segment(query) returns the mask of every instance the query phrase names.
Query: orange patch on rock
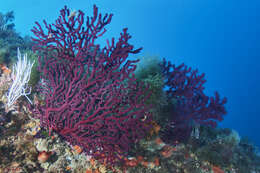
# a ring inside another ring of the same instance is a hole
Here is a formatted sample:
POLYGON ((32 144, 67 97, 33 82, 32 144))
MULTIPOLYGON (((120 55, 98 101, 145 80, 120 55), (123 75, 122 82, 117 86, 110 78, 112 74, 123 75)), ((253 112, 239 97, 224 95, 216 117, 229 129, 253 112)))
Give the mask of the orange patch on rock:
POLYGON ((143 161, 144 160, 143 156, 137 156, 137 162, 139 163, 143 161))
POLYGON ((177 149, 170 146, 165 146, 160 153, 164 158, 168 158, 169 157, 173 154, 173 151, 177 151, 175 150, 177 149))
POLYGON ((9 75, 11 72, 11 70, 4 65, 0 65, 1 69, 2 70, 4 74, 9 75))
POLYGON ((156 157, 154 160, 154 162, 155 166, 159 166, 160 164, 159 158, 156 157))
POLYGON ((147 168, 149 164, 150 163, 146 161, 142 161, 141 164, 142 165, 147 168))
POLYGON ((212 169, 214 173, 225 173, 220 167, 216 166, 212 166, 212 169))
POLYGON ((76 145, 74 147, 73 145, 73 149, 78 153, 76 154, 80 154, 82 152, 82 148, 80 146, 76 145))
POLYGON ((68 166, 67 165, 66 170, 71 170, 71 168, 72 167, 68 166))
POLYGON ((43 151, 39 153, 38 158, 37 158, 40 163, 42 163, 46 162, 49 158, 51 156, 52 152, 49 152, 43 151))
POLYGON ((130 159, 132 160, 126 159, 125 161, 125 165, 130 167, 134 167, 138 165, 138 161, 135 159, 130 159))
POLYGON ((100 173, 100 171, 96 169, 97 170, 87 169, 85 173, 100 173))
POLYGON ((155 143, 158 145, 163 144, 163 140, 162 142, 161 138, 157 137, 155 140, 155 143))
POLYGON ((85 173, 92 173, 94 172, 90 169, 87 169, 85 173))

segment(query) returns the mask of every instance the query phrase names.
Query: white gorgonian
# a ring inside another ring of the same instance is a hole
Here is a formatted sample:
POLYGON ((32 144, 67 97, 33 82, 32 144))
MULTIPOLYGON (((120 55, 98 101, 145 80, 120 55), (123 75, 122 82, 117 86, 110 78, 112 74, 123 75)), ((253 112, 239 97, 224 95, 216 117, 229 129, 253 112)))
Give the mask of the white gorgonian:
POLYGON ((31 92, 31 88, 27 86, 30 79, 31 71, 31 70, 34 63, 27 60, 27 54, 22 55, 19 50, 19 47, 17 51, 17 56, 18 60, 16 64, 13 65, 13 69, 12 72, 11 77, 13 81, 10 88, 9 89, 7 95, 7 107, 11 107, 19 97, 24 96, 26 97, 28 101, 32 104, 31 100, 26 96, 29 95, 31 92))

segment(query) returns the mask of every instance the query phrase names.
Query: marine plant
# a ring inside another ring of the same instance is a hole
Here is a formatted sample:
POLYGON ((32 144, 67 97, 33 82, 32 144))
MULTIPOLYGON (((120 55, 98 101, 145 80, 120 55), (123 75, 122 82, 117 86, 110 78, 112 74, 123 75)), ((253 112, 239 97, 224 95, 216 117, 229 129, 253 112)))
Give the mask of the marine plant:
POLYGON ((41 76, 41 82, 39 87, 39 91, 43 97, 43 104, 36 104, 30 109, 40 118, 41 126, 49 129, 49 135, 55 132, 72 145, 80 146, 89 155, 97 159, 100 159, 109 163, 122 159, 127 153, 130 147, 146 134, 149 128, 146 124, 150 121, 151 114, 148 111, 148 105, 144 104, 148 97, 147 91, 148 87, 138 87, 143 85, 135 80, 134 73, 138 60, 127 60, 129 54, 137 54, 142 48, 136 49, 128 42, 131 37, 125 28, 116 42, 113 37, 111 41, 107 41, 107 45, 101 49, 99 44, 95 43, 97 39, 103 36, 106 31, 105 26, 111 22, 112 14, 103 16, 99 14, 96 6, 94 6, 93 16, 85 19, 83 11, 70 11, 66 6, 60 11, 60 15, 54 24, 49 24, 44 20, 45 29, 37 22, 32 31, 34 35, 33 41, 37 44, 32 48, 39 53, 38 63, 41 76))

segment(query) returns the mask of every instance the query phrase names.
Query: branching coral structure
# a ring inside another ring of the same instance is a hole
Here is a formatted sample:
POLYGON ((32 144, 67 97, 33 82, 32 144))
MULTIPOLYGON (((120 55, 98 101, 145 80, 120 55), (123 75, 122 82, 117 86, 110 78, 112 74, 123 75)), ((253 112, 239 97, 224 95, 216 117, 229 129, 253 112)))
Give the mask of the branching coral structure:
POLYGON ((100 50, 100 45, 96 44, 96 40, 105 33, 105 26, 110 23, 112 16, 107 14, 103 17, 99 14, 96 6, 94 6, 94 15, 85 21, 83 12, 79 11, 74 15, 70 15, 71 12, 66 7, 60 11, 60 15, 55 24, 48 24, 44 21, 45 28, 47 29, 47 34, 38 22, 32 30, 35 36, 33 39, 36 43, 33 50, 41 52, 43 56, 39 56, 39 70, 41 74, 41 82, 40 91, 44 99, 44 104, 34 105, 33 112, 40 117, 42 126, 48 128, 50 134, 54 131, 71 144, 80 146, 88 154, 98 159, 101 158, 107 162, 112 162, 122 158, 127 152, 130 146, 136 142, 145 135, 149 127, 147 124, 151 117, 148 111, 148 106, 144 103, 148 96, 147 91, 148 87, 138 87, 143 84, 137 82, 133 73, 136 68, 135 64, 138 60, 127 60, 129 53, 138 53, 141 49, 134 50, 133 46, 127 42, 132 37, 127 33, 127 29, 124 29, 117 43, 113 37, 111 42, 107 41, 107 46, 100 50))
POLYGON ((226 110, 224 106, 227 102, 227 98, 220 98, 218 92, 215 92, 215 96, 209 97, 205 95, 203 86, 206 81, 204 78, 205 74, 204 73, 200 75, 197 70, 193 70, 185 65, 183 64, 176 66, 169 61, 168 63, 164 58, 161 66, 163 70, 163 74, 165 81, 165 86, 168 99, 173 102, 172 113, 168 129, 172 131, 172 135, 178 140, 183 140, 189 136, 191 131, 194 126, 201 125, 205 125, 213 127, 216 127, 218 122, 223 120, 223 116, 226 114, 226 110))
POLYGON ((31 90, 28 86, 28 83, 30 79, 31 70, 34 63, 27 60, 27 54, 22 55, 18 48, 17 53, 18 60, 17 63, 13 66, 13 70, 11 76, 12 80, 13 80, 11 85, 8 91, 7 96, 7 107, 10 108, 20 96, 25 96, 30 103, 32 103, 28 96, 26 96, 30 94, 31 90))

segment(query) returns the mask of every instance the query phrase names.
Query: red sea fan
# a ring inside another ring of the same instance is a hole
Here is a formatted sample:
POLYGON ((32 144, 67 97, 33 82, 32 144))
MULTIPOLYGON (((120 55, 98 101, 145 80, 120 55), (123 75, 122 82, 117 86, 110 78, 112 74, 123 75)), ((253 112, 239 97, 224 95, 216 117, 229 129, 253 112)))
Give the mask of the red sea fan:
POLYGON ((199 75, 197 70, 193 70, 185 65, 176 66, 168 62, 164 59, 162 64, 163 74, 165 81, 166 92, 169 100, 174 100, 174 106, 172 109, 172 115, 170 119, 168 126, 169 131, 167 136, 171 135, 175 140, 185 140, 189 136, 192 129, 195 124, 211 126, 212 127, 216 127, 218 121, 222 121, 223 117, 226 113, 226 110, 224 106, 228 100, 225 98, 221 99, 218 93, 219 92, 215 92, 215 96, 209 97, 204 94, 204 88, 203 84, 207 81, 204 78, 204 74, 199 75))
POLYGON ((111 21, 112 15, 107 14, 103 17, 98 13, 96 5, 94 8, 94 16, 84 21, 84 14, 82 11, 72 12, 66 7, 60 11, 61 16, 57 19, 55 24, 48 24, 44 21, 45 28, 47 32, 36 22, 37 27, 31 29, 35 36, 33 39, 35 43, 34 50, 40 52, 39 61, 39 71, 41 74, 41 81, 40 92, 43 96, 44 100, 44 105, 35 105, 33 111, 40 116, 42 126, 48 128, 50 135, 54 130, 67 141, 73 145, 77 145, 83 148, 86 153, 95 157, 104 159, 108 162, 112 162, 126 154, 132 144, 136 142, 145 135, 149 127, 146 125, 150 119, 150 114, 148 111, 148 106, 144 104, 149 94, 145 94, 147 87, 139 87, 141 84, 136 81, 133 73, 136 68, 135 61, 127 60, 129 53, 138 53, 141 49, 134 50, 132 45, 127 42, 131 37, 125 28, 117 42, 113 38, 111 42, 107 41, 107 46, 102 49, 95 41, 105 33, 105 26, 111 21))

